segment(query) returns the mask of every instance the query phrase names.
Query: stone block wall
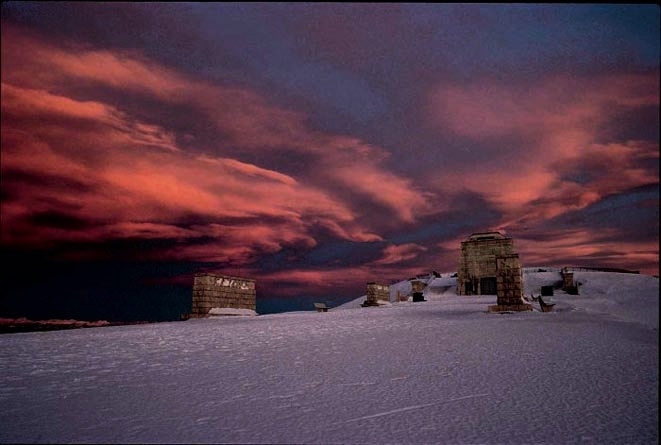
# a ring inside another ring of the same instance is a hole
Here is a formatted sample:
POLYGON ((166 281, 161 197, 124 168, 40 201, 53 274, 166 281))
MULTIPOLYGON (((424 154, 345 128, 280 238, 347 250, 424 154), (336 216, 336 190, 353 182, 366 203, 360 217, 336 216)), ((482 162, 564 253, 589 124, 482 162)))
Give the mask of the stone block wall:
POLYGON ((367 289, 366 300, 364 304, 369 306, 378 304, 378 300, 389 302, 390 300, 390 286, 371 282, 367 284, 367 289))
POLYGON ((578 288, 574 280, 574 276, 573 272, 569 272, 564 267, 561 272, 563 279, 563 285, 562 289, 566 292, 573 295, 578 295, 578 288))
POLYGON ((497 268, 496 257, 501 256, 515 254, 513 244, 513 240, 497 232, 492 233, 474 234, 467 240, 461 243, 461 253, 458 270, 457 283, 457 295, 478 295, 483 293, 480 287, 480 278, 495 278, 497 275, 497 268))
POLYGON ((523 282, 522 271, 519 260, 518 254, 510 254, 508 255, 501 255, 496 257, 497 273, 496 271, 497 294, 497 304, 488 307, 488 312, 493 312, 532 311, 532 305, 523 301, 523 282))
POLYGON ((256 310, 256 291, 255 280, 250 279, 204 273, 197 273, 194 278, 192 302, 190 317, 195 318, 207 317, 210 309, 215 307, 222 308, 228 308, 256 310))
POLYGON ((522 272, 518 254, 510 254, 496 257, 497 271, 496 277, 497 281, 497 304, 502 305, 517 305, 522 303, 523 289, 523 285, 522 272))

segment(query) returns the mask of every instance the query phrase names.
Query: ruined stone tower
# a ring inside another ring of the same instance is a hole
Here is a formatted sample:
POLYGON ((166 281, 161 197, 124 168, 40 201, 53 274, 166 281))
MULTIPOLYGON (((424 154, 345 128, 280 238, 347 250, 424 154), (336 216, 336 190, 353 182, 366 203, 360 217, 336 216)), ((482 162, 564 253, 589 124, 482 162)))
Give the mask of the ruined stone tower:
POLYGON ((513 240, 498 232, 481 232, 472 234, 469 238, 461 243, 461 253, 458 270, 457 283, 457 295, 497 295, 497 267, 496 256, 514 255, 513 240))

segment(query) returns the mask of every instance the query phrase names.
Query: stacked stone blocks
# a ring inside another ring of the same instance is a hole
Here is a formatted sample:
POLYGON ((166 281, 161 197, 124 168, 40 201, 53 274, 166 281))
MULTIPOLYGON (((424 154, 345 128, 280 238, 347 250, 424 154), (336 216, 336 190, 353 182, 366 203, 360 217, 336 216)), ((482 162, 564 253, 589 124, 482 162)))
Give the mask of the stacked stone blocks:
POLYGON ((387 285, 380 284, 373 282, 369 282, 371 283, 367 283, 367 289, 366 300, 363 304, 363 306, 377 306, 379 300, 383 301, 390 302, 390 287, 387 285))
POLYGON ((510 304, 520 304, 522 301, 523 290, 522 275, 518 254, 513 254, 509 255, 501 256, 496 257, 497 269, 497 303, 505 305, 510 304))
POLYGON ((523 285, 522 272, 518 254, 510 254, 496 257, 497 273, 496 271, 497 287, 497 304, 489 307, 489 312, 516 311, 531 311, 533 306, 523 301, 523 285))
POLYGON ((515 254, 513 246, 513 240, 504 236, 498 232, 486 232, 471 235, 468 240, 461 242, 461 256, 458 270, 457 289, 457 295, 479 295, 483 293, 481 287, 480 280, 483 278, 493 278, 497 276, 497 266, 496 257, 515 254))
POLYGON ((573 272, 569 272, 564 267, 561 272, 563 279, 563 291, 569 294, 574 295, 578 295, 578 288, 574 280, 574 276, 573 272))
POLYGON ((194 278, 192 304, 190 317, 197 318, 207 317, 210 309, 215 308, 227 308, 256 310, 256 291, 255 280, 243 278, 205 273, 197 273, 194 278))

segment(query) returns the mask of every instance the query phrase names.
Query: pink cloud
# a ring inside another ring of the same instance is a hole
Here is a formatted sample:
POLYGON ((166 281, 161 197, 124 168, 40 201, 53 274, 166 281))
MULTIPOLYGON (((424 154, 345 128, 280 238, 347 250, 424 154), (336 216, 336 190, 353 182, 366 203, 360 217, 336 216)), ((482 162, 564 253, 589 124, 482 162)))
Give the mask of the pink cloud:
POLYGON ((55 45, 33 34, 29 31, 3 22, 3 42, 2 46, 3 66, 3 81, 21 86, 34 88, 38 85, 47 85, 57 88, 67 88, 60 83, 66 79, 73 83, 84 82, 88 83, 97 82, 120 89, 138 92, 146 90, 162 99, 173 100, 182 100, 193 85, 173 71, 146 60, 136 51, 115 52, 90 48, 75 42, 55 45))
POLYGON ((279 252, 284 245, 306 249, 316 246, 316 240, 307 234, 304 224, 300 221, 262 223, 256 221, 239 225, 224 225, 218 224, 198 225, 191 227, 198 235, 211 239, 202 245, 183 246, 172 249, 166 256, 173 259, 192 261, 223 262, 232 262, 236 264, 248 264, 256 259, 256 255, 261 254, 279 252))
MULTIPOLYGON (((299 295, 303 292, 307 293, 314 292, 319 295, 326 295, 332 292, 341 295, 348 292, 356 292, 357 283, 362 283, 366 293, 366 286, 368 282, 375 282, 389 285, 420 273, 429 273, 432 269, 422 270, 417 266, 403 266, 392 256, 393 262, 378 262, 356 266, 327 269, 304 269, 290 268, 272 273, 260 274, 258 285, 278 289, 279 294, 292 296, 299 295)), ((397 246, 385 251, 404 250, 408 249, 420 251, 425 249, 419 246, 410 245, 401 247, 397 246)))
POLYGON ((254 165, 245 163, 232 159, 215 159, 202 156, 199 160, 221 166, 226 169, 248 176, 259 177, 280 182, 287 185, 294 186, 298 183, 294 178, 274 171, 261 168, 254 165))
POLYGON ((279 294, 292 296, 300 295, 303 290, 308 293, 312 291, 319 295, 324 295, 330 292, 338 293, 355 292, 356 283, 364 283, 366 289, 367 282, 377 282, 390 285, 393 279, 401 278, 403 272, 400 268, 396 274, 388 273, 378 269, 361 266, 357 267, 338 268, 330 270, 322 269, 289 269, 267 274, 260 275, 259 284, 268 287, 277 287, 279 294))
POLYGON ((196 231, 179 227, 174 225, 152 223, 124 222, 109 225, 102 227, 103 235, 111 239, 124 238, 155 239, 184 239, 201 236, 196 231))
MULTIPOLYGON (((659 104, 659 79, 655 74, 639 75, 624 74, 620 75, 608 75, 598 78, 557 77, 541 80, 536 84, 525 88, 481 78, 473 84, 440 84, 430 96, 430 122, 432 126, 440 124, 467 138, 478 140, 508 135, 514 133, 548 135, 556 131, 567 134, 588 132, 591 136, 595 129, 595 125, 603 122, 614 105, 629 107, 659 104)), ((561 145, 554 150, 566 153, 561 145)))
POLYGON ((642 273, 659 276, 658 259, 658 242, 629 242, 623 243, 614 233, 609 237, 609 231, 602 229, 599 238, 595 240, 595 235, 593 231, 582 229, 555 232, 551 238, 543 240, 529 240, 523 237, 515 239, 515 246, 523 263, 528 266, 561 265, 567 266, 576 265, 598 265, 631 269, 633 264, 649 265, 642 269, 642 273), (549 264, 549 258, 570 258, 578 264, 549 264))
POLYGON ((339 238, 357 241, 377 241, 383 239, 348 197, 334 191, 338 188, 353 190, 391 210, 393 219, 412 222, 426 206, 425 195, 414 188, 410 180, 392 173, 380 164, 387 159, 386 151, 346 136, 319 133, 307 127, 302 114, 275 107, 252 91, 201 82, 142 58, 139 54, 95 50, 76 45, 56 47, 13 27, 3 27, 2 51, 3 173, 16 172, 43 180, 22 184, 6 183, 12 199, 3 201, 3 243, 31 244, 135 238, 188 240, 210 235, 213 240, 209 245, 176 248, 167 255, 186 260, 232 261, 243 264, 254 260, 259 252, 275 252, 287 245, 314 246, 316 242, 312 234, 320 229, 339 238), (157 119, 149 120, 149 114, 134 115, 133 111, 94 95, 94 86, 147 95, 163 104, 182 104, 214 123, 220 141, 216 151, 221 154, 223 144, 231 144, 238 152, 257 153, 265 159, 281 146, 306 155, 320 170, 293 175, 228 156, 188 151, 196 142, 194 135, 184 134, 179 138, 157 119), (38 228, 28 222, 35 212, 63 212, 72 218, 90 222, 89 227, 38 228), (181 227, 178 221, 201 218, 209 224, 181 227), (214 222, 234 219, 249 222, 236 225, 214 222), (73 181, 81 185, 74 190, 67 185, 73 181))
MULTIPOLYGON (((32 130, 35 134, 59 132, 62 136, 67 130, 60 128, 59 122, 66 120, 70 121, 73 126, 80 126, 84 125, 93 126, 102 145, 106 144, 116 146, 131 145, 177 151, 173 135, 158 126, 131 119, 122 112, 111 106, 95 101, 79 101, 68 97, 52 94, 42 89, 28 89, 15 86, 2 82, 2 110, 15 119, 20 119, 24 121, 37 121, 41 124, 32 130)), ((72 131, 65 137, 81 141, 87 136, 78 131, 72 131)))
MULTIPOLYGON (((306 154, 315 164, 324 167, 305 179, 310 183, 332 190, 332 184, 336 183, 360 193, 390 208, 398 218, 410 223, 425 212, 429 195, 414 189, 411 181, 388 171, 380 165, 389 156, 383 149, 366 144, 357 139, 339 135, 322 134, 307 128, 303 114, 269 105, 265 99, 250 91, 193 80, 174 71, 146 60, 133 53, 117 53, 81 48, 75 52, 59 48, 52 48, 11 28, 7 32, 17 44, 30 49, 30 52, 11 53, 13 62, 25 70, 47 70, 51 73, 46 84, 72 82, 91 82, 124 90, 149 94, 164 102, 188 104, 207 115, 224 137, 229 137, 232 144, 268 156, 277 148, 283 147, 306 154)), ((146 122, 140 122, 135 128, 147 130, 140 133, 145 140, 150 135, 163 135, 162 131, 146 122)))
POLYGON ((389 245, 383 249, 383 257, 373 263, 376 265, 386 265, 395 264, 413 259, 415 259, 420 253, 428 250, 426 247, 411 243, 399 245, 389 245))
MULTIPOLYGON (((495 156, 484 156, 484 152, 474 153, 470 171, 460 167, 429 178, 435 189, 453 194, 466 189, 481 196, 504 213, 506 222, 523 218, 542 219, 585 207, 608 195, 649 183, 658 181, 658 172, 642 169, 639 160, 658 158, 659 145, 636 140, 604 142, 604 128, 617 126, 613 110, 632 110, 638 106, 659 106, 659 81, 657 75, 613 75, 600 77, 583 78, 555 77, 541 80, 525 89, 488 79, 481 79, 472 84, 441 83, 431 94, 428 111, 430 125, 441 131, 449 131, 466 140, 480 143, 481 150, 503 150, 503 141, 518 140, 521 147, 508 147, 498 160, 507 162, 507 169, 489 167, 495 156), (587 182, 577 183, 566 177, 566 173, 576 169, 582 165, 591 179, 587 182)), ((466 153, 456 153, 460 157, 469 157, 466 153)))
POLYGON ((328 170, 324 173, 339 181, 356 192, 367 196, 372 200, 389 208, 398 221, 413 222, 421 215, 429 213, 430 209, 428 199, 432 196, 429 192, 418 190, 414 187, 411 180, 404 179, 391 173, 376 169, 367 164, 349 166, 343 166, 334 170, 328 170))

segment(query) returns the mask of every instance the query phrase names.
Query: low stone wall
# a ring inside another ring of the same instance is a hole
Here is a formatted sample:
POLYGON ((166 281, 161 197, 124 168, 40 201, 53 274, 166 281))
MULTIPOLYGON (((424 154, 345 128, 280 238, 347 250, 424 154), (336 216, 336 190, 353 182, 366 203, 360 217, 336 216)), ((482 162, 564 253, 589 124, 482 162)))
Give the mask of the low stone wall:
POLYGON ((255 280, 243 278, 205 273, 197 273, 194 278, 192 302, 190 317, 196 318, 207 317, 210 309, 215 308, 228 308, 256 310, 256 291, 255 280))

